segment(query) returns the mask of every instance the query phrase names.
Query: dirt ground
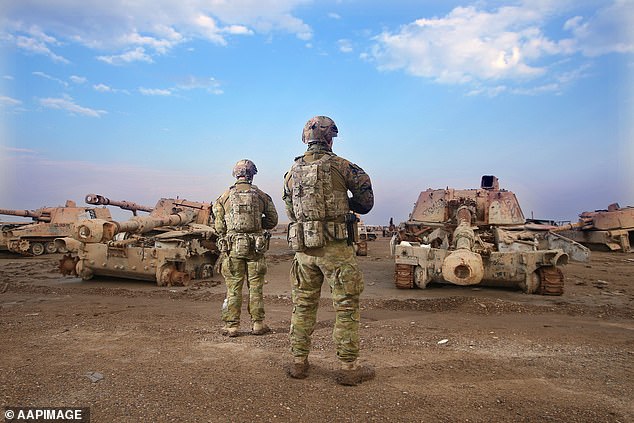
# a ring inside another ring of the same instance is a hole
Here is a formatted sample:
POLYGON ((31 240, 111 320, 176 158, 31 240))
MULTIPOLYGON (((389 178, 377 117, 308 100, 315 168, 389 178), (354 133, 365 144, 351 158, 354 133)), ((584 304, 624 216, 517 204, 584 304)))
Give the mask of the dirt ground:
POLYGON ((334 313, 325 287, 314 337, 310 376, 304 380, 289 380, 282 368, 289 359, 288 334, 291 306, 288 274, 292 255, 281 239, 273 240, 265 289, 267 320, 274 332, 260 337, 249 335, 248 315, 244 309, 241 336, 232 339, 220 336, 220 308, 224 297, 222 277, 187 287, 160 288, 151 283, 116 279, 98 279, 86 282, 57 274, 58 255, 36 258, 5 254, 0 257, 0 397, 4 406, 48 406, 91 407, 92 422, 353 421, 490 422, 495 421, 634 422, 634 254, 593 252, 590 264, 572 263, 565 268, 565 294, 560 297, 529 296, 517 290, 436 285, 424 290, 397 290, 392 283, 394 265, 385 238, 369 243, 369 256, 359 258, 367 286, 362 298, 362 359, 376 367, 376 379, 356 387, 342 387, 333 382, 337 364, 331 335, 334 313))

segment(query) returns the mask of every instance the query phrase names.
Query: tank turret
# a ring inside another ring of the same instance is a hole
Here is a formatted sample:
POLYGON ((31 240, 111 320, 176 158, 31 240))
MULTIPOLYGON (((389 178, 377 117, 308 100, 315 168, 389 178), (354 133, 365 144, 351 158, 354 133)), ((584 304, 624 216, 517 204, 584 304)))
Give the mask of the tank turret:
POLYGON ((563 292, 563 276, 560 267, 568 262, 569 257, 586 262, 589 254, 585 247, 566 238, 550 232, 548 227, 527 224, 515 193, 500 188, 498 178, 491 175, 484 175, 479 189, 431 189, 421 192, 408 221, 401 224, 392 240, 392 249, 396 262, 395 283, 398 288, 426 287, 430 282, 449 283, 459 285, 487 285, 518 286, 528 293, 559 295, 563 292))
POLYGON ((618 251, 627 253, 631 251, 631 247, 634 243, 634 207, 620 207, 618 203, 614 203, 609 205, 607 209, 603 210, 596 210, 592 212, 587 211, 579 214, 579 222, 552 227, 552 231, 574 240, 592 249, 601 250, 618 251))

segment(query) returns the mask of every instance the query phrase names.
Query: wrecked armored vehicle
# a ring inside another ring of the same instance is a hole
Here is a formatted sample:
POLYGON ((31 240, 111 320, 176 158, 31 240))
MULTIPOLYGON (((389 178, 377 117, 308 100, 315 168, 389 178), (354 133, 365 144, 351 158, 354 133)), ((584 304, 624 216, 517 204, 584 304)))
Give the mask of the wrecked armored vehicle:
POLYGON ((31 218, 34 222, 3 224, 1 236, 2 242, 6 247, 10 251, 24 255, 31 255, 38 256, 46 253, 51 254, 59 251, 54 242, 56 238, 71 235, 73 224, 81 219, 100 219, 111 220, 110 211, 104 207, 78 207, 74 201, 68 200, 63 207, 45 207, 35 210, 16 210, 0 209, 0 214, 25 217, 31 218))
POLYGON ((71 237, 57 239, 56 244, 71 251, 60 262, 61 274, 79 276, 84 280, 103 275, 123 278, 155 281, 159 286, 184 285, 195 279, 209 279, 213 274, 213 268, 219 255, 216 243, 217 236, 212 226, 211 204, 177 199, 161 199, 147 216, 138 216, 122 222, 98 220, 88 220, 80 222, 76 225, 71 237))
POLYGON ((631 251, 631 247, 634 243, 634 207, 629 207, 621 208, 617 202, 608 206, 608 210, 597 210, 593 212, 584 212, 579 215, 580 220, 576 223, 555 227, 550 230, 582 244, 591 249, 598 250, 618 251, 627 253, 631 251))
POLYGON ((428 189, 420 194, 408 221, 401 224, 391 242, 396 263, 395 274, 395 285, 399 288, 424 288, 431 282, 465 285, 482 285, 520 287, 524 292, 548 295, 562 295, 564 280, 561 268, 570 258, 581 261, 588 261, 589 251, 581 245, 551 232, 539 225, 526 225, 524 216, 514 193, 500 188, 496 176, 482 176, 481 189, 428 189))

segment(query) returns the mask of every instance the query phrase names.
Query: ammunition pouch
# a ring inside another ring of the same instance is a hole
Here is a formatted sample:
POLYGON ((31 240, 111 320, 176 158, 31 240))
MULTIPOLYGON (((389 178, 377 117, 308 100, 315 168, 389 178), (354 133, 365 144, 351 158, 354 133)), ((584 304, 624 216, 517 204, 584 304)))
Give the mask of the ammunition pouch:
POLYGON ((238 258, 247 258, 253 250, 253 240, 251 236, 244 234, 236 234, 231 236, 231 255, 238 258))
POLYGON ((266 232, 262 234, 242 233, 232 234, 223 239, 226 243, 220 243, 226 250, 220 250, 228 253, 230 252, 231 256, 238 258, 249 258, 253 253, 264 254, 269 248, 270 233, 266 232))
POLYGON ((227 237, 221 237, 217 239, 216 243, 217 247, 220 252, 224 252, 226 253, 230 251, 230 243, 227 237))
POLYGON ((312 248, 320 248, 325 246, 328 240, 340 240, 347 239, 349 235, 346 227, 346 223, 330 222, 312 221, 306 222, 293 222, 289 224, 287 235, 287 240, 290 248, 294 251, 301 251, 312 248))
POLYGON ((304 251, 305 249, 302 223, 298 222, 292 222, 288 224, 287 233, 287 241, 289 246, 293 251, 298 252, 304 251))
POLYGON ((268 251, 270 242, 271 235, 269 232, 265 232, 262 234, 256 235, 254 238, 254 244, 255 252, 259 254, 262 254, 268 251))

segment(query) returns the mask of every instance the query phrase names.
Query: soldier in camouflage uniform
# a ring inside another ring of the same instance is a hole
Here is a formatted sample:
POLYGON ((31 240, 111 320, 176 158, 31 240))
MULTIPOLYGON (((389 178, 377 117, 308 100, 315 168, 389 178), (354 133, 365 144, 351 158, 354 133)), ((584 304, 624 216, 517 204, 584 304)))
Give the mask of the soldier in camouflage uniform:
POLYGON ((221 269, 227 288, 227 293, 222 310, 222 318, 225 323, 222 330, 223 334, 232 337, 238 335, 242 301, 242 289, 245 278, 249 291, 249 300, 248 309, 252 322, 252 334, 259 335, 266 333, 269 329, 263 321, 265 317, 263 298, 263 289, 264 279, 267 269, 264 253, 268 248, 270 233, 262 231, 274 228, 279 220, 272 198, 252 184, 253 176, 258 172, 254 162, 244 159, 235 164, 232 175, 237 178, 237 182, 221 195, 214 204, 213 209, 215 217, 214 224, 219 237, 218 245, 223 254, 221 269))
POLYGON ((311 343, 311 338, 315 325, 322 284, 325 279, 330 286, 336 317, 333 334, 341 367, 337 374, 336 382, 346 385, 356 385, 375 376, 371 366, 356 363, 359 352, 359 298, 364 288, 363 278, 357 262, 352 242, 354 213, 367 214, 373 207, 374 199, 370 178, 360 167, 332 153, 333 138, 337 136, 338 130, 333 120, 324 116, 316 116, 308 121, 303 130, 302 141, 308 145, 307 153, 297 158, 285 178, 283 197, 290 222, 288 232, 289 245, 296 251, 291 270, 293 308, 290 332, 291 350, 293 361, 286 370, 290 377, 301 379, 307 377, 309 366, 308 359, 311 343))

